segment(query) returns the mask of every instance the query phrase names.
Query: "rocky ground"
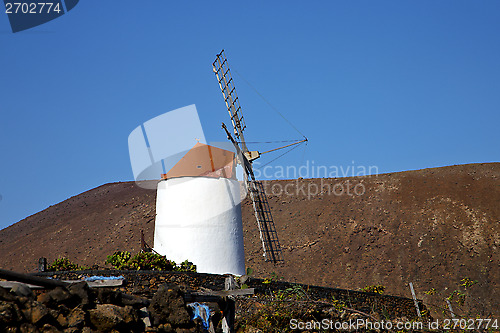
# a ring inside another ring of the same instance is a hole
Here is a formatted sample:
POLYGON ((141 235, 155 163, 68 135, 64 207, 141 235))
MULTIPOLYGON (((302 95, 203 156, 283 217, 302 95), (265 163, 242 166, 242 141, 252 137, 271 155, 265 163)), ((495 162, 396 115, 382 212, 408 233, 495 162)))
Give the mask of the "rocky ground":
MULTIPOLYGON (((79 271, 38 274, 52 279, 48 282, 80 279, 91 276, 120 276, 124 283, 113 288, 90 288, 86 282, 81 280, 70 285, 57 286, 50 289, 30 289, 24 285, 14 285, 11 290, 0 287, 0 332, 186 332, 205 332, 211 326, 214 332, 222 332, 222 312, 234 307, 235 331, 241 333, 258 332, 265 333, 293 331, 294 321, 304 323, 319 322, 335 324, 363 321, 394 323, 419 320, 415 311, 413 300, 371 293, 317 287, 244 277, 237 278, 235 284, 236 291, 246 291, 249 296, 211 296, 205 300, 208 291, 221 289, 228 276, 178 272, 130 271, 111 271, 79 271), (209 307, 209 321, 204 321, 195 314, 196 301, 209 307)), ((424 305, 420 304, 425 321, 431 319, 424 305)), ((350 328, 339 330, 352 332, 359 330, 350 328)), ((304 329, 309 332, 319 331, 315 329, 304 329)))
MULTIPOLYGON (((444 298, 454 294, 453 305, 457 313, 466 316, 500 316, 500 163, 486 163, 454 166, 363 177, 284 180, 265 182, 285 260, 282 266, 274 266, 263 262, 258 232, 249 200, 242 204, 246 257, 246 266, 252 268, 255 276, 265 278, 274 274, 287 281, 355 290, 370 285, 385 285, 387 294, 412 297, 407 283, 412 282, 418 297, 428 304, 434 316, 443 316, 444 298), (478 282, 466 291, 462 285, 465 278, 478 282), (462 305, 456 297, 457 292, 467 295, 462 305)), ((143 189, 130 182, 104 185, 63 201, 0 231, 0 268, 29 272, 36 270, 38 257, 46 257, 51 261, 62 255, 81 265, 91 266, 97 264, 103 267, 106 256, 118 250, 127 250, 134 253, 140 251, 140 231, 144 230, 147 242, 152 245, 155 211, 156 191, 143 189)))
MULTIPOLYGON (((205 332, 201 319, 192 320, 194 310, 185 304, 182 290, 174 285, 162 285, 151 299, 132 298, 128 295, 108 289, 89 290, 85 282, 66 288, 58 287, 52 290, 43 292, 36 295, 28 289, 21 290, 18 288, 12 293, 0 287, 0 332, 48 332, 52 333, 63 332, 67 333, 86 332, 174 332, 178 333, 205 332)), ((345 311, 339 311, 330 305, 320 304, 301 304, 296 301, 278 304, 275 300, 254 299, 247 301, 243 310, 239 309, 235 328, 239 332, 277 332, 288 331, 290 318, 297 318, 306 321, 327 319, 332 321, 353 320, 367 316, 345 311)), ((215 332, 222 332, 220 310, 216 302, 209 305, 214 313, 212 320, 215 324, 215 332)))
POLYGON ((151 299, 135 297, 106 288, 90 289, 85 281, 66 287, 60 287, 35 294, 28 288, 15 288, 12 292, 0 287, 0 332, 63 332, 67 333, 88 332, 203 332, 201 321, 192 321, 191 316, 183 298, 183 294, 177 286, 171 285, 162 285, 151 299))

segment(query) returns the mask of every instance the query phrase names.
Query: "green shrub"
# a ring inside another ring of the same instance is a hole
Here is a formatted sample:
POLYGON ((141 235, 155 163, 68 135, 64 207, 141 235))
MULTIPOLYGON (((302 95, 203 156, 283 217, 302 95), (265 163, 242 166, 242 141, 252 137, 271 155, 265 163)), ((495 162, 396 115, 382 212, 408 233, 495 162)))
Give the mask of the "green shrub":
POLYGON ((433 288, 429 289, 430 290, 423 292, 428 295, 432 295, 436 294, 436 289, 434 288, 433 288))
POLYGON ((47 271, 65 271, 82 270, 87 269, 86 267, 82 267, 70 261, 68 258, 64 257, 60 257, 47 267, 47 271))
POLYGON ((126 269, 130 269, 129 266, 129 262, 131 258, 131 254, 127 251, 118 251, 111 255, 107 256, 106 264, 110 264, 117 269, 122 270, 126 269))
POLYGON ((460 280, 461 282, 460 286, 461 286, 466 290, 474 285, 478 283, 479 282, 475 280, 473 281, 466 277, 460 280))
POLYGON ((176 271, 182 271, 189 272, 187 271, 196 272, 196 265, 195 265, 187 260, 186 260, 179 265, 178 265, 173 269, 176 271))
POLYGON ((283 300, 294 299, 299 300, 304 297, 308 297, 306 292, 301 285, 296 284, 292 284, 291 286, 285 289, 274 292, 274 296, 275 296, 277 300, 283 300))
POLYGON ((370 285, 372 286, 367 286, 361 289, 362 292, 369 292, 379 294, 383 294, 383 293, 385 290, 385 286, 379 285, 370 285))
POLYGON ((153 270, 166 271, 173 270, 175 266, 175 262, 168 260, 166 257, 156 253, 148 252, 142 252, 138 253, 132 257, 128 251, 119 251, 107 257, 106 263, 111 265, 117 269, 122 270, 153 270))
MULTIPOLYGON (((235 330, 238 332, 260 332, 271 333, 292 332, 291 327, 292 318, 305 323, 320 321, 328 316, 328 319, 340 319, 336 311, 326 313, 323 311, 324 305, 304 302, 299 302, 295 299, 288 301, 278 300, 274 295, 270 295, 269 298, 262 298, 259 300, 255 300, 255 304, 251 306, 252 311, 245 312, 245 315, 236 317, 235 330)), ((299 330, 293 330, 294 333, 299 330)), ((316 329, 314 332, 318 332, 316 329)))
POLYGON ((339 311, 342 311, 346 306, 345 302, 338 300, 332 294, 332 299, 331 301, 334 308, 339 311))
POLYGON ((138 270, 152 270, 167 271, 172 270, 175 266, 175 262, 169 260, 164 256, 160 255, 156 253, 148 252, 140 252, 130 259, 129 261, 131 269, 138 270))

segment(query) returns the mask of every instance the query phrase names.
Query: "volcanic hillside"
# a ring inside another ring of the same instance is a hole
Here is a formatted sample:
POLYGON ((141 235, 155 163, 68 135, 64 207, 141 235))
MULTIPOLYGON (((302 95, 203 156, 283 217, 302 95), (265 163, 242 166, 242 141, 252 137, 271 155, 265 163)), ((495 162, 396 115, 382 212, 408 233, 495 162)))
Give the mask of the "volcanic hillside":
MULTIPOLYGON (((413 282, 417 294, 435 314, 442 312, 435 306, 443 306, 445 298, 457 289, 467 295, 464 306, 452 302, 457 313, 500 316, 500 163, 489 163, 454 166, 371 176, 346 178, 284 180, 267 182, 266 186, 278 233, 285 257, 285 264, 278 266, 263 262, 258 230, 248 198, 242 205, 247 268, 251 267, 257 277, 278 276, 288 281, 350 289, 356 289, 371 285, 385 285, 387 294, 412 297, 407 283, 413 282), (477 284, 466 290, 459 286, 463 278, 478 280, 477 284), (424 294, 432 288, 436 289, 434 295, 424 294)), ((106 256, 117 250, 140 251, 140 230, 144 230, 146 243, 153 244, 156 191, 143 189, 130 182, 104 185, 63 201, 0 231, 0 268, 26 272, 35 271, 38 258, 45 257, 52 261, 62 255, 81 265, 89 266, 97 264, 103 268, 106 256)))

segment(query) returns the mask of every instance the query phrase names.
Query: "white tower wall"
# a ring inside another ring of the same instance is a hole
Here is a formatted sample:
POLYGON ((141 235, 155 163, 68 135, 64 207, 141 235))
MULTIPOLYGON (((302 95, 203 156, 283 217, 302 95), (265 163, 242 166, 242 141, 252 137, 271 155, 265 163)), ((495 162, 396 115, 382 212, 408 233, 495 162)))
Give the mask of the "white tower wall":
POLYGON ((154 248, 157 252, 178 263, 187 259, 195 264, 198 272, 220 274, 230 273, 236 275, 245 275, 243 237, 241 211, 240 186, 237 180, 225 178, 193 177, 180 177, 160 181, 157 188, 156 217, 154 239, 154 248))

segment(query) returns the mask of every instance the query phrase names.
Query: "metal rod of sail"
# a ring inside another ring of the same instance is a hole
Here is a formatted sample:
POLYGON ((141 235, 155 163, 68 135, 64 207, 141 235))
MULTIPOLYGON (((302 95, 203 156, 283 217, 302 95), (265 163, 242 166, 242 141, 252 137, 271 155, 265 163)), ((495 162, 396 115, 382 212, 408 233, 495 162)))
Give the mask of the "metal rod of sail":
POLYGON ((264 154, 276 151, 282 149, 299 144, 303 143, 308 141, 307 137, 306 139, 295 142, 281 147, 276 148, 266 151, 260 153, 261 155, 264 154))
POLYGON ((243 133, 245 127, 244 119, 240 111, 241 109, 234 85, 230 70, 223 49, 216 57, 216 59, 213 64, 213 70, 218 80, 220 88, 223 94, 228 111, 234 128, 234 133, 240 142, 243 153, 248 152, 243 133))

